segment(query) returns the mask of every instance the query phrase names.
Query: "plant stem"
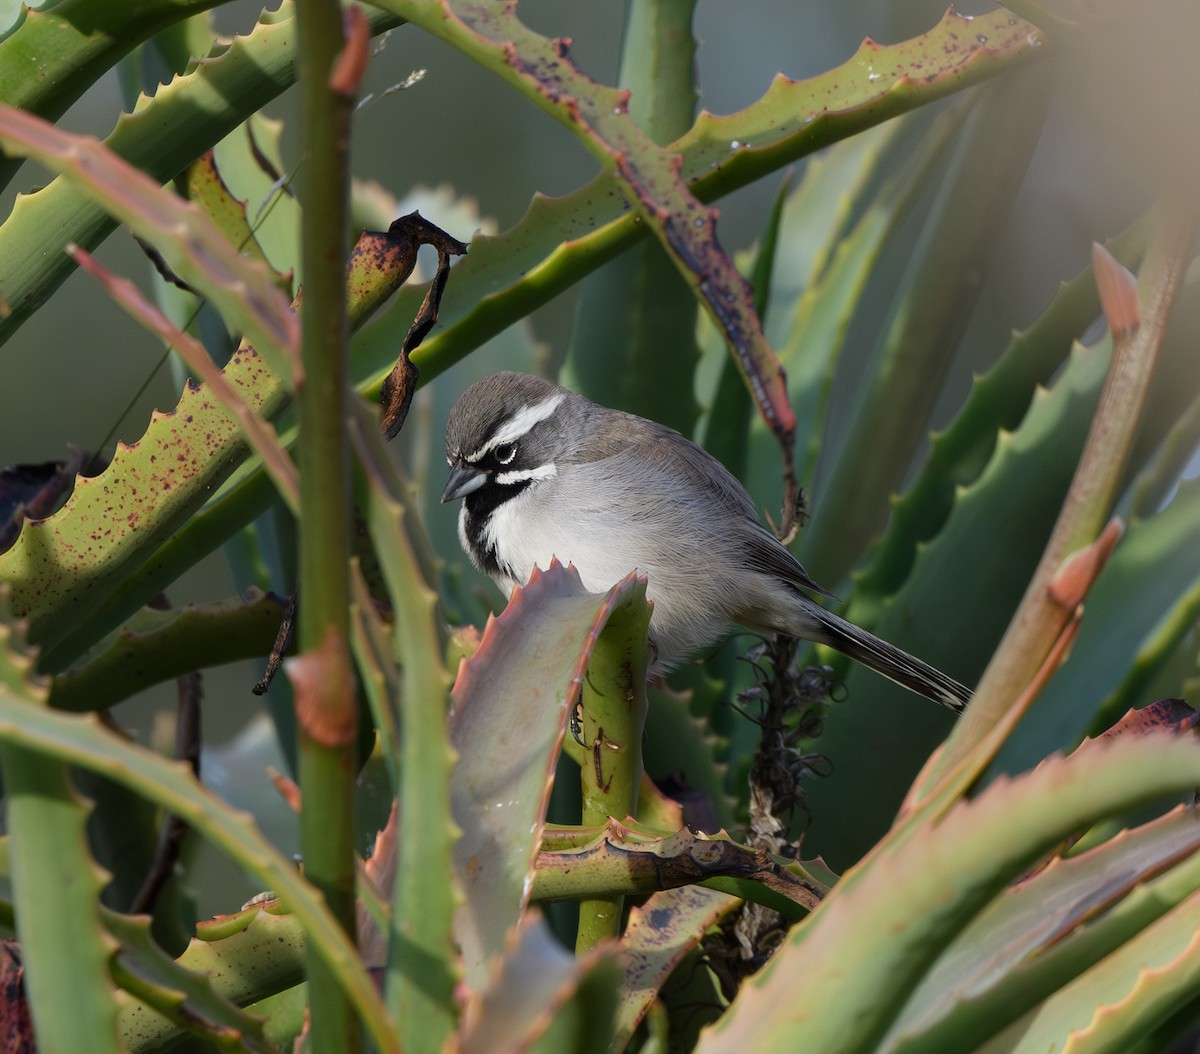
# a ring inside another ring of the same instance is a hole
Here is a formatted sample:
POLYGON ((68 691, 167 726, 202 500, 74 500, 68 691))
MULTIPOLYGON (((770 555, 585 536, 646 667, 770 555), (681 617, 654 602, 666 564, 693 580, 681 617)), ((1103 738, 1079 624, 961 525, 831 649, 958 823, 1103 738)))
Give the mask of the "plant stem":
MULTIPOLYGON (((336 0, 302 0, 297 4, 298 52, 302 138, 301 170, 303 307, 302 312, 302 377, 296 389, 301 430, 299 457, 301 476, 300 566, 300 652, 319 652, 330 661, 317 669, 308 693, 298 692, 299 770, 302 793, 301 843, 307 877, 323 894, 332 913, 348 932, 354 933, 354 854, 355 701, 347 650, 350 552, 349 451, 346 429, 347 326, 344 274, 348 217, 347 152, 352 99, 330 88, 330 74, 343 46, 342 10, 336 0)), ((358 1017, 325 964, 313 953, 307 957, 313 1052, 355 1052, 362 1048, 358 1017)))

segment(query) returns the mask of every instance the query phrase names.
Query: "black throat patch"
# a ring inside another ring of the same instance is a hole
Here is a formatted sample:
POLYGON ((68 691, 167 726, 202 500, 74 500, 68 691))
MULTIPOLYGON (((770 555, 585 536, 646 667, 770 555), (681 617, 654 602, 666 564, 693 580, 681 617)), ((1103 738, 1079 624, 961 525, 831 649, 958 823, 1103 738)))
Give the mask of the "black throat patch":
POLYGON ((499 561, 494 545, 489 545, 486 536, 486 528, 496 510, 506 502, 516 497, 534 481, 529 479, 501 484, 490 478, 487 483, 464 498, 465 514, 465 533, 473 555, 481 569, 487 574, 514 577, 511 569, 499 561))

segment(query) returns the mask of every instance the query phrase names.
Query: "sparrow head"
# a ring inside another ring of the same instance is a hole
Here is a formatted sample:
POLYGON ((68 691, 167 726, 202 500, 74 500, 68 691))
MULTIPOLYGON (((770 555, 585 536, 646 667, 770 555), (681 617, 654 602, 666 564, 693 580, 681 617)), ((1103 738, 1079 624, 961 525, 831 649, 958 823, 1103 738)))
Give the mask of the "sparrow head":
POLYGON ((445 439, 446 456, 451 471, 440 501, 444 502, 464 498, 486 486, 493 485, 517 492, 535 481, 552 478, 558 474, 557 461, 570 455, 572 445, 568 439, 569 406, 580 399, 565 389, 531 375, 503 372, 476 382, 465 391, 450 412, 445 439))

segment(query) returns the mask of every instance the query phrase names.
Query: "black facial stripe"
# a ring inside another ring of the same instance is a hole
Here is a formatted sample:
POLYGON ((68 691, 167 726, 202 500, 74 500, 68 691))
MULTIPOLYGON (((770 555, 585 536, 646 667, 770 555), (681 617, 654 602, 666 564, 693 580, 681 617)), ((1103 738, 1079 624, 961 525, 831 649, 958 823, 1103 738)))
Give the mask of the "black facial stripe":
POLYGON ((464 502, 466 512, 465 531, 472 551, 488 574, 511 574, 511 569, 502 566, 497 557, 494 546, 488 546, 485 531, 489 520, 499 506, 517 496, 534 481, 526 480, 505 484, 491 480, 465 497, 464 502))

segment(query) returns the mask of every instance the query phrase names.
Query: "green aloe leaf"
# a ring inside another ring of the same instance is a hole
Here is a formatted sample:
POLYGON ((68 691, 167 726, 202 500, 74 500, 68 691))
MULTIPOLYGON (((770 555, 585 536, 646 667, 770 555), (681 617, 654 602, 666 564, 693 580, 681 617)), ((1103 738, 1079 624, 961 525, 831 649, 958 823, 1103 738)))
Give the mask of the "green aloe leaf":
MULTIPOLYGON (((910 141, 920 128, 913 119, 895 121, 834 147, 825 166, 807 174, 785 214, 784 245, 791 247, 823 234, 825 240, 806 255, 812 260, 804 288, 772 290, 772 312, 782 316, 784 328, 778 343, 780 358, 788 372, 789 392, 797 415, 799 443, 797 470, 802 487, 813 494, 820 452, 825 447, 831 392, 849 326, 862 301, 866 287, 898 225, 907 217, 965 114, 960 106, 924 131, 915 149, 910 141)), ((772 477, 765 435, 760 427, 752 425, 747 480, 748 489, 769 509, 777 506, 781 495, 778 480, 772 477)))
MULTIPOLYGON (((0 738, 5 750, 25 752, 50 774, 58 764, 72 764, 94 771, 134 790, 179 817, 285 900, 352 998, 367 1029, 383 1049, 389 1049, 393 1027, 373 985, 346 936, 325 907, 320 895, 297 873, 292 862, 271 845, 245 816, 203 787, 186 767, 133 745, 104 727, 95 717, 66 714, 36 705, 4 688, 0 690, 0 738)), ((39 888, 44 888, 45 875, 53 873, 53 866, 44 861, 37 872, 39 888)), ((71 956, 80 955, 75 945, 81 935, 71 928, 71 956)), ((60 911, 53 901, 41 895, 40 902, 60 911)))
POLYGON ((1031 1009, 1072 977, 1081 974, 1183 900, 1200 885, 1200 825, 1194 810, 1181 806, 1168 815, 1118 835, 1081 855, 1052 861, 1048 867, 1001 893, 953 942, 918 987, 881 1049, 898 1054, 937 1054, 972 1049, 991 1034, 997 1017, 1031 1009))
POLYGON ((1106 728, 1118 714, 1147 701, 1139 692, 1193 624, 1200 609, 1200 549, 1195 543, 1200 516, 1200 480, 1185 481, 1171 503, 1158 514, 1132 523, 1087 599, 1086 612, 1069 658, 999 753, 996 766, 1011 771, 1033 764, 1048 747, 1066 748, 1096 724, 1106 728))
POLYGON ((453 874, 452 856, 458 833, 451 815, 451 776, 456 756, 445 727, 451 678, 443 665, 437 595, 428 581, 406 522, 408 511, 402 485, 384 447, 376 413, 355 396, 356 410, 351 420, 351 437, 366 481, 361 490, 366 522, 396 616, 391 645, 393 661, 400 666, 400 757, 389 760, 391 769, 398 772, 399 832, 385 992, 402 1030, 399 1037, 404 1050, 439 1050, 454 1028, 453 994, 458 978, 457 959, 452 936, 452 919, 459 894, 458 883, 447 878, 453 874))
POLYGON ((52 680, 48 703, 56 708, 80 712, 106 709, 140 690, 202 668, 265 655, 271 651, 286 607, 282 599, 253 590, 240 598, 173 611, 145 609, 103 646, 85 665, 52 680))
MULTIPOLYGON (((257 933, 258 943, 253 943, 242 934, 224 943, 227 960, 210 953, 203 967, 189 948, 179 960, 173 960, 154 943, 148 917, 130 917, 109 911, 103 913, 106 927, 120 943, 113 969, 123 988, 138 1000, 123 1007, 119 1021, 124 1047, 136 1050, 148 1048, 149 1033, 156 1031, 157 1017, 170 1024, 159 1036, 178 1030, 205 1038, 220 1050, 264 1052, 275 1050, 264 1034, 263 1021, 241 1010, 220 991, 233 987, 230 982, 265 958, 262 932, 257 933), (248 959, 246 953, 251 946, 258 954, 248 959)), ((277 964, 288 960, 284 940, 277 933, 265 973, 278 972, 277 964)), ((302 932, 292 926, 292 941, 298 934, 303 945, 302 932)))
POLYGON ((134 235, 153 246, 176 274, 207 297, 230 324, 256 347, 277 375, 290 386, 294 381, 299 344, 299 326, 288 299, 275 285, 273 274, 261 261, 247 258, 227 240, 205 212, 162 187, 160 183, 122 160, 93 138, 65 132, 34 116, 0 105, 0 143, 10 155, 30 157, 66 178, 118 221, 126 225, 134 235))
MULTIPOLYGON (((0 39, 0 98, 7 104, 55 121, 98 80, 97 79, 140 43, 180 21, 216 6, 219 0, 134 0, 116 5, 103 0, 68 0, 32 9, 24 6, 18 24, 0 39), (36 62, 37 76, 28 75, 31 64, 36 62)), ((19 163, 11 157, 0 163, 0 186, 6 185, 19 163)))
MULTIPOLYGON (((100 918, 99 896, 109 876, 91 857, 86 828, 91 807, 71 783, 66 764, 58 757, 46 757, 16 742, 0 742, 0 764, 4 779, 13 905, 25 974, 24 986, 40 1049, 117 1051, 117 993, 108 971, 117 945, 100 918), (73 993, 70 1014, 62 1012, 63 984, 73 993)), ((17 650, 13 626, 6 618, 0 626, 0 700, 32 714, 47 714, 44 688, 35 687, 31 680, 32 660, 17 650)))
POLYGON ((793 931, 786 947, 741 990, 730 1012, 700 1041, 700 1054, 726 1049, 733 1035, 740 1048, 765 1052, 813 1048, 826 1054, 871 1049, 885 1035, 912 992, 948 943, 1002 888, 1074 831, 1132 807, 1191 790, 1200 778, 1200 748, 1187 737, 1150 736, 1118 740, 1068 758, 1050 758, 1031 773, 994 783, 975 800, 960 802, 941 818, 883 841, 863 864, 844 877, 817 911, 793 931))
POLYGON ((107 876, 89 854, 86 829, 90 809, 70 782, 66 764, 7 742, 0 749, 0 759, 5 781, 7 822, 14 847, 12 877, 17 936, 22 945, 26 991, 40 1049, 117 1051, 117 999, 109 971, 116 944, 99 919, 99 898, 107 876), (73 992, 70 1014, 61 1013, 63 984, 73 992), (47 888, 57 892, 48 898, 47 888))
POLYGON ((1016 1054, 1031 1054, 1035 1051, 1060 1050, 1067 1054, 1118 1054, 1131 1050, 1150 1033, 1177 1012, 1191 1007, 1200 978, 1200 892, 1196 892, 1088 971, 1081 974, 1049 998, 1007 1035, 1000 1037, 995 1049, 1016 1054))
MULTIPOLYGON (((974 380, 971 392, 949 427, 933 436, 930 453, 915 483, 894 503, 887 531, 872 551, 866 567, 856 576, 848 616, 863 625, 873 625, 890 598, 907 578, 924 544, 938 534, 950 516, 959 490, 973 485, 985 469, 1005 434, 1017 430, 1040 386, 1047 385, 1067 357, 1076 338, 1098 317, 1100 307, 1091 266, 1061 285, 1051 302, 1025 331, 1016 332, 991 369, 974 380)), ((1142 220, 1106 246, 1125 266, 1135 267, 1144 248, 1146 225, 1142 220)))
MULTIPOLYGON (((174 972, 182 976, 166 981, 184 996, 179 1008, 186 1016, 202 1016, 234 1026, 241 1016, 235 1008, 258 1003, 249 1013, 258 1014, 262 1000, 271 994, 294 989, 304 972, 305 926, 296 916, 287 913, 276 900, 197 924, 197 934, 174 962, 174 972)), ((127 998, 118 1018, 123 1042, 132 1052, 160 1050, 170 1046, 184 1033, 179 1024, 143 1001, 127 998)), ((270 1034, 273 1024, 268 1022, 265 1031, 270 1034)))
MULTIPOLYGON (((950 519, 935 537, 919 546, 910 576, 873 618, 871 629, 966 683, 986 664, 1037 563, 1074 470, 1109 362, 1110 346, 1107 339, 1088 349, 1077 347, 1051 390, 1039 389, 1018 429, 1001 433, 985 470, 958 494, 950 519), (1017 501, 1023 510, 1021 532, 1008 530, 1008 515, 1017 501)), ((844 869, 889 828, 904 793, 934 745, 946 736, 948 718, 902 689, 894 689, 872 673, 832 655, 828 659, 843 677, 849 699, 828 711, 819 749, 833 761, 834 775, 811 786, 808 797, 814 818, 809 844, 837 869, 844 869)), ((855 618, 853 602, 847 616, 855 618)))
POLYGON ((954 354, 1014 197, 1040 133, 1048 95, 1040 76, 983 90, 959 135, 931 212, 916 243, 876 345, 856 381, 853 409, 828 423, 817 514, 799 539, 797 554, 816 579, 835 589, 859 559, 868 542, 885 524, 892 494, 899 489, 916 453, 928 435, 930 415, 940 389, 955 360, 954 354))
POLYGON ((688 790, 704 794, 701 810, 712 809, 711 824, 704 824, 703 829, 708 830, 711 825, 721 828, 732 828, 736 822, 734 801, 728 790, 729 740, 713 731, 711 720, 703 714, 725 698, 714 689, 696 706, 701 688, 693 687, 681 692, 664 685, 660 688, 651 687, 643 750, 647 772, 661 780, 671 774, 682 776, 688 790))

